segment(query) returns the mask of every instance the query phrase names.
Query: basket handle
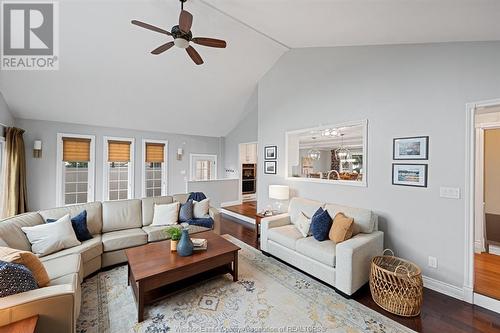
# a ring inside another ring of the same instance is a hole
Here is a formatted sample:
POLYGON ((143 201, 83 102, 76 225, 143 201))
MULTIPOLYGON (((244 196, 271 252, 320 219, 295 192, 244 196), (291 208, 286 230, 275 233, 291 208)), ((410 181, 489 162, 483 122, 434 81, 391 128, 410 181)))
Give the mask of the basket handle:
POLYGON ((405 276, 408 278, 408 282, 411 282, 409 283, 415 286, 419 286, 417 285, 419 284, 412 279, 411 278, 410 272, 409 270, 406 266, 402 265, 399 265, 395 268, 394 273, 397 274, 398 274, 398 270, 402 270, 406 271, 404 272, 399 273, 403 276, 405 276), (407 274, 404 274, 405 273, 407 274))
POLYGON ((395 255, 393 250, 388 248, 386 249, 384 249, 382 253, 383 256, 385 256, 385 254, 388 250, 391 254, 390 256, 394 257, 394 255, 395 255))

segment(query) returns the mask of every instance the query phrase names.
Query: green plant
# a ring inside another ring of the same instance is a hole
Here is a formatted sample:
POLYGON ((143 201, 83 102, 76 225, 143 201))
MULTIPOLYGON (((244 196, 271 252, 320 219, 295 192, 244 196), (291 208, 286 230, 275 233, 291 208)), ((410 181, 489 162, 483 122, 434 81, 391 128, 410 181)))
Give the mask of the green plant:
POLYGON ((181 229, 177 227, 170 227, 164 230, 164 232, 168 235, 169 235, 171 239, 175 241, 180 240, 182 233, 181 229))

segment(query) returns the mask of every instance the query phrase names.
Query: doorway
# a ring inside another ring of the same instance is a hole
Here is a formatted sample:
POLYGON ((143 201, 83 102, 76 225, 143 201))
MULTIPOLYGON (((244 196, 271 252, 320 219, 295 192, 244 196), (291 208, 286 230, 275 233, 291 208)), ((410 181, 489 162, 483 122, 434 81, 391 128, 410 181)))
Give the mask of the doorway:
POLYGON ((257 173, 258 151, 258 144, 254 141, 249 143, 241 143, 239 146, 239 156, 240 178, 240 201, 243 203, 248 203, 255 206, 257 199, 257 173))
POLYGON ((205 154, 190 154, 190 180, 195 181, 200 181, 217 180, 217 155, 205 154))
POLYGON ((500 301, 500 106, 491 106, 478 109, 475 115, 476 159, 476 180, 475 184, 476 202, 476 211, 474 225, 474 292, 500 301))

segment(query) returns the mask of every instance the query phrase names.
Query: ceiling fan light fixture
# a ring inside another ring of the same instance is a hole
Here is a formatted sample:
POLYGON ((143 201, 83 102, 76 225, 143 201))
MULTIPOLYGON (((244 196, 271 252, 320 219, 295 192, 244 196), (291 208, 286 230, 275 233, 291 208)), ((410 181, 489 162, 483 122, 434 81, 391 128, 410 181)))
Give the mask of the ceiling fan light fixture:
POLYGON ((185 49, 189 47, 189 41, 183 38, 177 38, 173 40, 176 47, 183 49, 185 49))

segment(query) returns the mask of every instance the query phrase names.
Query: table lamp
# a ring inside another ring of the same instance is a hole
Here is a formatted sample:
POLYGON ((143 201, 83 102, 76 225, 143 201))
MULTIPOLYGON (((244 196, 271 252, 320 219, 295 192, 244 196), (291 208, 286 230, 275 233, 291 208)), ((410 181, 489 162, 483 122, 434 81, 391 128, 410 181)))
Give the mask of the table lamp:
POLYGON ((283 185, 270 185, 269 188, 269 198, 272 199, 276 200, 276 204, 278 212, 279 213, 281 213, 282 205, 282 201, 283 201, 289 200, 289 186, 283 185))

